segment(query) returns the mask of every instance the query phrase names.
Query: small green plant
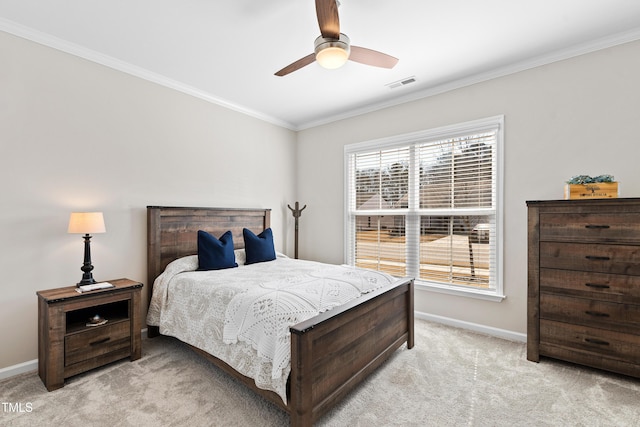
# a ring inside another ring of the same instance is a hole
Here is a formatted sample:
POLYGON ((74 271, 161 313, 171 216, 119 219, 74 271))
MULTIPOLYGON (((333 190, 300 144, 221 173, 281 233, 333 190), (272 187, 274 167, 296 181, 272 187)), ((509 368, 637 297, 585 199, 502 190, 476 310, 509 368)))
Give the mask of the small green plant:
POLYGON ((610 183, 615 182, 613 175, 602 175, 594 177, 591 177, 587 175, 578 175, 572 177, 566 182, 569 184, 580 184, 603 183, 610 183))

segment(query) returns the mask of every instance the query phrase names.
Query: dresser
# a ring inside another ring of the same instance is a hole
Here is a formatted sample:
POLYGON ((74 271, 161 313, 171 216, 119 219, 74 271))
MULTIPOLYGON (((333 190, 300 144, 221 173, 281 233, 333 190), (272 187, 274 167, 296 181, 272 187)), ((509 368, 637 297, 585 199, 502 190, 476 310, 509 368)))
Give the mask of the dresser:
POLYGON ((528 291, 527 360, 538 362, 541 355, 640 378, 640 199, 620 199, 537 201, 528 201, 528 291))

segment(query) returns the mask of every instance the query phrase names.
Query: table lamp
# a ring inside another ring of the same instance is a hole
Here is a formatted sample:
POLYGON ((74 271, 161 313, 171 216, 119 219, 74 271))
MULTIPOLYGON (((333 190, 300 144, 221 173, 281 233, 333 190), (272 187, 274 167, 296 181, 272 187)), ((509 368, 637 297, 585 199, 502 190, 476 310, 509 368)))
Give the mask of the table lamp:
POLYGON ((102 212, 73 212, 70 216, 68 229, 68 233, 77 233, 84 234, 84 262, 81 268, 83 275, 81 281, 77 283, 77 286, 86 285, 96 283, 92 275, 92 271, 94 267, 91 262, 90 244, 91 234, 102 233, 106 232, 104 220, 102 212))

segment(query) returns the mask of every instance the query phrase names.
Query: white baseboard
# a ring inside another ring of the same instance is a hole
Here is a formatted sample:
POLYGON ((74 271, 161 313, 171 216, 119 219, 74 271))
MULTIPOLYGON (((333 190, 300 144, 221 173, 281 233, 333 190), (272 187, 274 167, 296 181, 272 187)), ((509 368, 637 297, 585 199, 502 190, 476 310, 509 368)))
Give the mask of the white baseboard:
POLYGON ((33 371, 37 371, 38 367, 38 359, 33 360, 21 363, 15 365, 0 369, 0 380, 2 380, 24 373, 33 371))
POLYGON ((526 334, 516 332, 492 327, 465 321, 416 311, 414 316, 417 318, 435 322, 451 326, 470 330, 492 336, 518 342, 526 342, 527 337, 526 334))

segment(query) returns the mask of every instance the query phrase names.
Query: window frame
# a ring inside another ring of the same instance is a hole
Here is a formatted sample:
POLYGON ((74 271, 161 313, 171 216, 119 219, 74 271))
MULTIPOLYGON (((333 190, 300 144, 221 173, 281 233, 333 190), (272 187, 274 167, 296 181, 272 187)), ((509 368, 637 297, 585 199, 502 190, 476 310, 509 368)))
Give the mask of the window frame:
MULTIPOLYGON (((355 154, 376 150, 398 149, 407 146, 423 144, 427 142, 467 136, 471 134, 492 131, 496 131, 495 188, 496 193, 495 208, 495 232, 496 236, 495 255, 496 264, 495 275, 495 288, 486 290, 472 287, 452 285, 428 281, 416 278, 415 282, 416 288, 444 293, 500 302, 505 298, 503 278, 503 249, 504 245, 503 230, 503 214, 504 130, 504 115, 499 115, 446 126, 345 145, 344 152, 344 243, 345 264, 355 265, 353 249, 351 242, 357 220, 351 220, 351 214, 355 209, 355 205, 349 206, 356 201, 350 199, 349 193, 353 185, 352 181, 350 159, 355 154)), ((388 214, 406 215, 408 221, 410 217, 419 218, 421 214, 420 209, 410 203, 409 208, 395 209, 389 210, 388 214)), ((408 240, 406 246, 406 250, 415 249, 415 245, 408 240)))

